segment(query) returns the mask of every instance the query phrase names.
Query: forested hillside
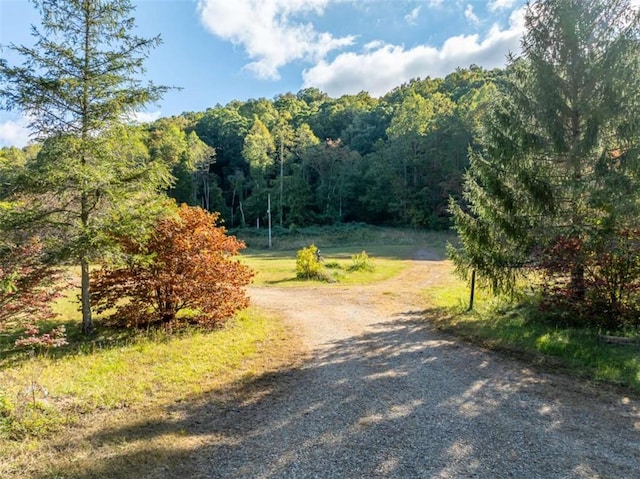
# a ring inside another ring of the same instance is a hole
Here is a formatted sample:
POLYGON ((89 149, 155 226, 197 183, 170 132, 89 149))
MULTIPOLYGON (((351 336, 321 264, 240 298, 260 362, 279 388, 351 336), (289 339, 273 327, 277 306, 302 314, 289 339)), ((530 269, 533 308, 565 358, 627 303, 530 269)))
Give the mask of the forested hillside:
MULTIPOLYGON (((273 224, 286 227, 356 221, 379 224, 438 229, 450 227, 447 203, 449 196, 459 197, 462 189, 462 176, 468 164, 468 149, 473 143, 473 132, 481 119, 503 70, 488 71, 472 65, 469 69, 460 69, 442 79, 415 80, 396 88, 381 98, 373 98, 367 92, 333 98, 314 88, 283 94, 273 99, 261 98, 218 105, 203 112, 190 112, 173 118, 163 118, 151 124, 131 128, 146 147, 150 159, 171 166, 175 181, 168 193, 179 201, 220 212, 228 228, 266 224, 269 194, 273 224)), ((24 149, 4 148, 0 151, 0 169, 13 169, 35 155, 39 147, 32 145, 24 149)))
POLYGON ((471 67, 454 73, 443 79, 416 80, 398 87, 381 98, 373 98, 366 92, 334 98, 312 88, 282 95, 272 100, 259 99, 220 105, 201 113, 190 113, 177 118, 159 120, 151 128, 151 155, 174 155, 177 183, 170 193, 179 200, 220 211, 229 227, 265 223, 270 193, 274 224, 286 227, 351 221, 432 228, 448 228, 447 198, 460 194, 463 173, 468 163, 468 149, 472 141, 474 126, 480 119, 500 72, 471 67), (192 148, 198 137, 208 148, 192 148))

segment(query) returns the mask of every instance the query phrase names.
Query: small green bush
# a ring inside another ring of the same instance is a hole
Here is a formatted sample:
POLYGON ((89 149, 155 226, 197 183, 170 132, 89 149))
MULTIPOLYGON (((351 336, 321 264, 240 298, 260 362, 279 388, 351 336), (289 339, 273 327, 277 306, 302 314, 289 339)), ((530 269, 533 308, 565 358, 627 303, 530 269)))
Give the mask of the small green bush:
POLYGON ((28 437, 46 437, 58 431, 65 425, 66 421, 64 414, 54 407, 40 401, 35 403, 27 402, 22 405, 8 424, 8 436, 12 439, 17 440, 21 440, 28 437))
POLYGON ((28 437, 43 437, 57 431, 65 424, 66 420, 64 415, 53 407, 42 401, 33 402, 29 399, 21 402, 16 406, 8 396, 6 392, 0 389, 0 438, 5 438, 18 441, 28 437))
POLYGON ((375 270, 375 266, 373 264, 371 259, 364 250, 361 253, 353 255, 351 258, 353 264, 349 267, 349 271, 366 271, 370 272, 375 270))
POLYGON ((323 268, 321 262, 320 264, 319 252, 318 248, 313 244, 308 247, 300 249, 297 253, 296 258, 296 277, 303 279, 323 279, 323 268))

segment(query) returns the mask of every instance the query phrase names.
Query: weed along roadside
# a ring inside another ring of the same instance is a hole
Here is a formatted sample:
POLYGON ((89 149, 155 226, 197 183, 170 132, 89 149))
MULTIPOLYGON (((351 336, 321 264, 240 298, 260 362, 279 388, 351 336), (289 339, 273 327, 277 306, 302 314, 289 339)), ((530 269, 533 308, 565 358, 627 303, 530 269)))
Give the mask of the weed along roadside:
POLYGON ((166 460, 165 451, 175 447, 187 447, 189 441, 179 444, 185 438, 179 428, 170 427, 174 419, 172 409, 178 404, 194 404, 205 401, 221 402, 244 382, 278 368, 290 366, 299 349, 298 340, 276 319, 250 309, 239 314, 236 320, 215 331, 195 330, 169 335, 159 331, 112 338, 103 336, 91 343, 76 344, 53 355, 39 354, 34 357, 2 356, 2 394, 0 398, 0 478, 40 477, 44 471, 56 471, 57 477, 85 477, 86 472, 100 470, 102 462, 122 454, 122 463, 111 464, 111 470, 100 473, 95 477, 137 477, 148 473, 148 464, 166 460), (127 457, 139 453, 150 457, 133 465, 127 457), (132 432, 109 441, 109 433, 128 429, 132 432), (136 439, 141 433, 156 437, 149 442, 136 439))

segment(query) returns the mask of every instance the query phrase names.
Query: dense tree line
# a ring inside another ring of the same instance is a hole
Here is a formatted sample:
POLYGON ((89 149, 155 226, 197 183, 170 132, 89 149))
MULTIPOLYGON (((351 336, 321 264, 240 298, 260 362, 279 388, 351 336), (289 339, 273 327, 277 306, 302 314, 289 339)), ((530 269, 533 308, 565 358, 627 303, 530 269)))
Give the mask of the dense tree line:
POLYGON ((374 98, 365 92, 333 98, 314 88, 283 94, 271 100, 263 98, 218 105, 205 111, 161 119, 147 127, 147 142, 151 159, 160 159, 171 164, 175 182, 168 193, 179 201, 220 212, 229 227, 254 226, 266 223, 268 196, 271 195, 274 223, 284 227, 357 221, 380 224, 442 229, 450 226, 447 204, 449 196, 460 197, 463 173, 468 164, 468 149, 473 141, 473 133, 503 71, 489 71, 473 66, 458 70, 443 79, 417 79, 396 88, 381 98, 374 98))
MULTIPOLYGON (((402 85, 380 98, 374 98, 365 92, 333 98, 314 88, 283 94, 271 100, 263 98, 218 105, 203 112, 193 112, 158 120, 152 124, 128 127, 128 137, 137 143, 138 152, 151 164, 167 166, 174 177, 166 192, 178 201, 220 212, 228 227, 264 225, 267 218, 267 196, 271 195, 274 222, 283 227, 358 221, 376 224, 442 229, 451 226, 447 206, 449 196, 461 197, 463 174, 468 165, 468 148, 472 145, 474 134, 503 70, 488 71, 476 66, 454 72, 443 79, 416 79, 402 85)), ((0 148, 0 167, 23 162, 41 148, 37 144, 24 148, 0 148)))

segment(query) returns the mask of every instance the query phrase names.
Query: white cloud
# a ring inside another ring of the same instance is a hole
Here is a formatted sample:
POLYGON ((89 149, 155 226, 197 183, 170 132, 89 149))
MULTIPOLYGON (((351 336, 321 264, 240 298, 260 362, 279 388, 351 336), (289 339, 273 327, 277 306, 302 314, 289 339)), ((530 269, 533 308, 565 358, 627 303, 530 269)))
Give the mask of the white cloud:
POLYGON ((364 45, 364 49, 367 50, 375 50, 380 48, 384 46, 386 44, 383 42, 378 40, 374 40, 364 45))
POLYGON ((332 62, 322 61, 303 72, 304 87, 316 87, 332 96, 339 96, 343 94, 354 94, 364 90, 375 96, 382 95, 401 83, 417 77, 442 77, 459 67, 464 67, 474 64, 488 68, 504 66, 507 53, 512 52, 517 53, 520 49, 520 39, 524 31, 524 7, 511 13, 509 28, 502 29, 495 24, 483 39, 478 34, 455 36, 447 39, 441 47, 421 46, 406 50, 403 46, 386 44, 374 49, 365 50, 361 53, 352 52, 339 54, 332 62))
POLYGON ((7 146, 24 147, 30 142, 29 131, 27 125, 27 121, 24 117, 17 120, 7 120, 0 124, 0 147, 7 146))
POLYGON ((146 112, 136 111, 131 116, 131 120, 135 123, 151 123, 157 120, 161 117, 161 111, 150 112, 146 112))
POLYGON ((419 6, 415 8, 409 13, 410 14, 405 15, 405 20, 410 24, 415 24, 420 12, 420 6, 419 6))
POLYGON ((507 9, 512 8, 515 3, 515 0, 490 0, 487 6, 489 11, 493 11, 492 12, 503 9, 507 9))
MULTIPOLYGON (((0 123, 0 147, 7 146, 24 147, 31 141, 30 134, 28 127, 28 119, 23 116, 19 118, 7 120, 0 123)), ((124 119, 136 123, 150 123, 155 121, 161 117, 161 111, 153 112, 135 112, 124 119)))
POLYGON ((242 47, 253 61, 246 66, 260 78, 271 79, 279 79, 278 69, 294 60, 302 60, 314 62, 321 61, 329 52, 354 44, 354 36, 349 36, 336 38, 329 33, 317 31, 311 23, 305 23, 293 17, 311 13, 321 15, 331 0, 199 0, 198 9, 203 25, 215 35, 242 47))
POLYGON ((434 7, 438 7, 442 6, 443 2, 443 0, 429 0, 428 2, 428 6, 433 8, 434 7))
POLYGON ((480 20, 476 14, 475 14, 473 6, 470 4, 468 4, 464 12, 464 15, 467 20, 471 23, 475 25, 479 25, 480 24, 480 20))

